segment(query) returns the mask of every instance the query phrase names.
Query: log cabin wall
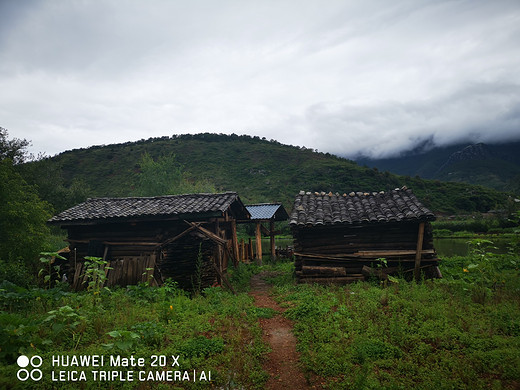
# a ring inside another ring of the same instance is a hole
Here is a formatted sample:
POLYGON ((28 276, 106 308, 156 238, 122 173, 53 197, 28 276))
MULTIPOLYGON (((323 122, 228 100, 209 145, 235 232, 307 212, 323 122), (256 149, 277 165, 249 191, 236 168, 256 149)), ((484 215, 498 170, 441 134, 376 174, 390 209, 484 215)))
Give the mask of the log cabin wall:
POLYGON ((49 223, 58 225, 68 230, 68 239, 70 244, 69 267, 66 276, 76 290, 86 288, 84 273, 84 257, 89 256, 101 257, 108 262, 106 286, 134 284, 145 281, 154 284, 161 284, 168 278, 175 280, 184 289, 203 288, 222 282, 229 260, 236 262, 238 256, 235 221, 237 217, 244 219, 249 218, 249 214, 235 192, 219 194, 198 194, 145 198, 103 198, 91 199, 52 218, 49 223))
POLYGON ((441 277, 437 264, 438 260, 433 245, 433 236, 430 221, 434 219, 434 215, 420 203, 410 190, 405 188, 386 192, 362 192, 343 194, 300 192, 296 198, 290 220, 290 224, 294 238, 295 272, 299 281, 309 283, 347 283, 375 276, 385 279, 391 274, 398 274, 408 279, 421 277, 421 273, 427 277, 441 277))
MULTIPOLYGON (((191 227, 183 221, 164 221, 160 222, 103 224, 94 226, 75 226, 69 228, 69 238, 71 252, 67 276, 76 290, 84 289, 84 270, 83 261, 86 256, 94 256, 104 258, 112 269, 107 272, 107 286, 135 284, 142 282, 152 282, 152 284, 162 284, 168 277, 177 282, 181 288, 191 290, 194 286, 205 288, 221 282, 218 273, 214 268, 213 263, 224 273, 227 266, 227 256, 216 243, 197 231, 190 231, 173 242, 162 245, 166 240, 179 236, 191 227), (150 275, 149 268, 156 268, 150 275), (200 266, 198 264, 200 254, 200 266)), ((223 220, 217 224, 208 222, 204 224, 209 231, 218 235, 228 242, 228 247, 232 248, 232 239, 225 239, 230 236, 231 223, 223 220)))
MULTIPOLYGON (((365 280, 367 276, 362 267, 377 268, 383 265, 379 259, 384 258, 386 262, 386 269, 403 273, 405 277, 413 277, 409 271, 414 270, 419 223, 397 223, 385 225, 365 226, 335 226, 293 229, 295 257, 295 271, 299 282, 331 282, 338 283, 365 280)), ((429 266, 436 266, 438 261, 434 250, 431 223, 425 223, 424 239, 421 251, 421 266, 425 268, 429 266)))

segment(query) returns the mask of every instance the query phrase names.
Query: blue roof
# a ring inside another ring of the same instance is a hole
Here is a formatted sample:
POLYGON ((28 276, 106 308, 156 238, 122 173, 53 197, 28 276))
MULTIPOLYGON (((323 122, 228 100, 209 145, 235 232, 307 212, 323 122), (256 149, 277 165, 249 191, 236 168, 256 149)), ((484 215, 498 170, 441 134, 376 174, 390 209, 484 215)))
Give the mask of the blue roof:
POLYGON ((287 213, 281 204, 257 204, 255 205, 247 205, 246 207, 247 211, 251 214, 251 220, 268 220, 273 218, 274 216, 276 220, 285 220, 289 218, 287 213))

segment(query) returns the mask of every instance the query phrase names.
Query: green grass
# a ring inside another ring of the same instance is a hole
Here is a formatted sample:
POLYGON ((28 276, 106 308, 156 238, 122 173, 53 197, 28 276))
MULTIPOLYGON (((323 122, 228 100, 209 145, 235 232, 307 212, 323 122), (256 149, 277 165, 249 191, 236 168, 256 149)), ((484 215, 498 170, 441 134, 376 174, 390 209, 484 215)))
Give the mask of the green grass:
MULTIPOLYGON (((298 347, 305 370, 322 378, 328 388, 337 389, 460 389, 517 388, 520 384, 520 279, 518 255, 493 255, 481 248, 472 252, 470 256, 445 259, 442 268, 445 278, 440 280, 409 283, 402 280, 387 287, 367 282, 343 286, 296 285, 289 283, 278 283, 274 289, 276 299, 287 308, 285 315, 294 321, 294 331, 298 340, 298 347)), ((288 265, 284 264, 277 267, 290 275, 288 265)))
MULTIPOLYGON (((171 285, 159 288, 137 286, 109 291, 103 290, 100 298, 88 293, 71 293, 58 288, 49 290, 25 289, 4 283, 1 287, 0 296, 3 311, 0 315, 0 388, 51 388, 56 385, 50 378, 52 355, 105 355, 107 360, 110 355, 143 357, 146 361, 146 367, 132 370, 157 370, 150 366, 152 355, 165 355, 170 363, 170 356, 179 356, 180 367, 170 368, 185 371, 211 371, 212 386, 226 388, 230 387, 263 388, 268 375, 261 368, 268 349, 262 340, 258 319, 271 315, 254 307, 252 299, 246 294, 233 295, 219 288, 205 289, 202 294, 191 298, 171 285), (16 379, 16 373, 19 368, 15 362, 19 354, 38 355, 43 358, 42 370, 45 374, 43 380, 38 382, 21 382, 16 379)), ((110 382, 110 388, 158 388, 159 382, 116 382, 110 382)), ((209 388, 208 382, 176 382, 172 384, 186 388, 209 388)), ((88 380, 82 388, 99 388, 100 383, 88 380)), ((77 388, 73 382, 64 382, 60 388, 77 388)), ((105 370, 113 370, 105 361, 105 370)))
MULTIPOLYGON (((513 245, 509 254, 490 253, 492 243, 481 239, 472 241, 470 256, 445 258, 440 266, 445 279, 409 283, 403 280, 389 285, 367 282, 343 286, 297 285, 293 278, 293 262, 273 262, 264 266, 242 265, 230 271, 230 279, 237 291, 248 291, 250 277, 260 271, 273 286, 272 295, 286 311, 284 315, 293 321, 302 367, 309 378, 316 376, 327 389, 514 389, 520 386, 520 263, 517 246, 513 245)), ((113 355, 146 357, 146 370, 150 370, 151 355, 179 356, 180 370, 212 371, 212 383, 176 382, 175 386, 186 388, 264 388, 268 375, 261 368, 269 348, 263 341, 258 319, 276 315, 274 310, 254 307, 252 298, 243 292, 234 295, 220 288, 204 289, 201 294, 191 297, 171 283, 159 288, 140 286, 101 291, 97 294, 69 292, 59 287, 47 290, 20 287, 4 282, 0 287, 0 388, 51 388, 56 385, 47 374, 39 383, 18 382, 16 359, 20 354, 43 356, 43 373, 51 372, 51 355, 113 355)), ((98 383, 87 381, 82 388, 159 388, 168 384, 155 381, 98 383)), ((75 383, 62 383, 61 388, 76 388, 75 383)))

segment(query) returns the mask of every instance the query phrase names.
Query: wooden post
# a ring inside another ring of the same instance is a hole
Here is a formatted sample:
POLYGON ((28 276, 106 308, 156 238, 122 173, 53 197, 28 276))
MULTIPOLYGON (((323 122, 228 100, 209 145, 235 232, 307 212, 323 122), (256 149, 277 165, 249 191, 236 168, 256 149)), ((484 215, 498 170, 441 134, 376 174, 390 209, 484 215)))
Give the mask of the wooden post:
POLYGON ((242 239, 240 244, 241 246, 241 256, 240 260, 243 262, 245 259, 246 261, 247 256, 245 248, 245 244, 244 239, 242 239))
POLYGON ((249 253, 248 254, 248 259, 253 260, 254 258, 253 250, 253 246, 251 237, 249 237, 248 246, 249 253))
POLYGON ((275 243, 275 237, 274 228, 275 226, 274 219, 271 219, 270 222, 270 243, 271 261, 272 261, 276 260, 275 243))
MULTIPOLYGON (((222 281, 220 270, 224 268, 227 269, 227 256, 221 245, 217 245, 217 256, 213 264, 217 271, 217 283, 221 285, 223 284, 223 279, 222 281)), ((219 220, 215 218, 215 234, 220 237, 225 239, 225 231, 220 229, 219 220)))
POLYGON ((416 253, 415 257, 415 261, 414 276, 416 281, 419 281, 420 277, 420 268, 422 253, 423 241, 424 235, 424 231, 425 223, 421 222, 419 225, 416 253))
POLYGON ((262 255, 261 236, 261 222, 258 221, 256 224, 256 258, 259 263, 259 265, 262 265, 262 255))
POLYGON ((239 254, 238 241, 237 237, 236 220, 232 218, 231 223, 232 244, 232 250, 234 254, 235 258, 234 266, 237 267, 240 256, 239 254))

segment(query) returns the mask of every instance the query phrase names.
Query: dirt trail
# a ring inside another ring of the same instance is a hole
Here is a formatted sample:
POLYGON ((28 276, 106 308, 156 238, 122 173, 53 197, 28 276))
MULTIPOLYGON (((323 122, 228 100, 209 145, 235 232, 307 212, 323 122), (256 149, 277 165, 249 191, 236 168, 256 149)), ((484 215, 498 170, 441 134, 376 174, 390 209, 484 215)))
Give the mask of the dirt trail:
POLYGON ((263 335, 264 341, 268 343, 272 350, 269 355, 269 359, 263 367, 270 375, 266 385, 266 389, 276 390, 299 389, 312 389, 317 388, 308 384, 303 373, 299 366, 299 355, 296 350, 296 340, 292 332, 292 322, 280 314, 286 310, 282 308, 269 296, 270 286, 261 278, 265 277, 265 273, 261 273, 253 276, 251 280, 251 290, 250 294, 255 300, 255 305, 258 307, 270 308, 275 310, 280 313, 269 319, 260 318, 260 325, 263 331, 263 335))

